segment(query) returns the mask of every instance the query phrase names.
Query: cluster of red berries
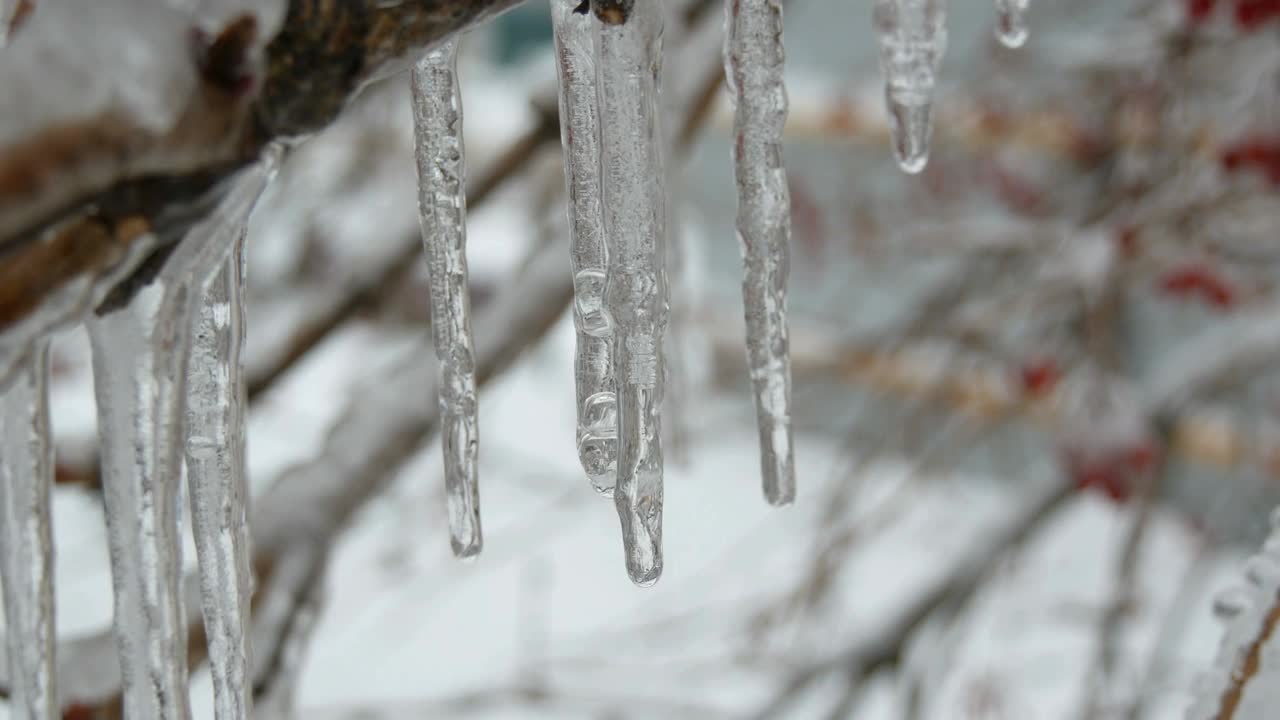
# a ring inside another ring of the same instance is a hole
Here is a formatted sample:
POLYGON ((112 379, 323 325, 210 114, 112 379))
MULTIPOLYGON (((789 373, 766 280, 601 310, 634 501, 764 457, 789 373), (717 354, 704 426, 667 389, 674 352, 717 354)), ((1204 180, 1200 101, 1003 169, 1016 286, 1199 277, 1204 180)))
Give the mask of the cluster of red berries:
POLYGON ((1198 297, 1210 305, 1219 309, 1228 309, 1235 305, 1237 298, 1236 292, 1228 282, 1206 265, 1197 263, 1185 265, 1167 272, 1161 280, 1161 289, 1168 294, 1183 297, 1198 297))
POLYGON ((1222 152, 1221 161, 1223 169, 1229 172, 1234 172, 1246 169, 1254 169, 1263 173, 1272 185, 1280 186, 1280 139, 1252 138, 1229 146, 1222 152))
POLYGON ((1153 470, 1158 456, 1158 451, 1152 442, 1144 440, 1131 445, 1096 454, 1067 453, 1064 465, 1075 487, 1081 491, 1099 491, 1116 504, 1122 504, 1131 499, 1143 478, 1153 470))
MULTIPOLYGON (((1254 30, 1270 20, 1280 17, 1280 0, 1233 0, 1234 10, 1233 14, 1236 25, 1244 31, 1254 30)), ((1208 19, 1219 4, 1219 0, 1187 0, 1186 4, 1188 17, 1194 22, 1202 22, 1208 19)))

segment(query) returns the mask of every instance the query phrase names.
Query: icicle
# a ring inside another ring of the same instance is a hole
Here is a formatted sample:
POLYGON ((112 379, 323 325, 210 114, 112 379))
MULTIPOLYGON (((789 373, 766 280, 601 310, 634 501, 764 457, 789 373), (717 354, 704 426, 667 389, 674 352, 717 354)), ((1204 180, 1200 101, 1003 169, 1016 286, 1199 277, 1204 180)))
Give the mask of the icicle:
POLYGON ((247 720, 251 714, 251 683, 247 680, 252 655, 247 633, 251 587, 247 507, 248 491, 245 475, 245 391, 240 352, 244 338, 243 275, 245 227, 225 229, 238 234, 230 253, 208 286, 196 316, 188 370, 186 463, 193 531, 199 564, 202 604, 214 691, 215 717, 219 720, 247 720))
POLYGON ((748 364, 757 412, 764 494, 771 504, 780 505, 794 501, 795 487, 790 410, 790 362, 786 314, 790 232, 790 203, 781 145, 787 113, 787 96, 783 80, 784 57, 782 8, 778 0, 726 0, 725 69, 726 79, 735 108, 733 152, 738 199, 737 232, 744 263, 743 294, 746 324, 748 364))
POLYGON ((463 143, 463 111, 456 73, 457 42, 451 38, 432 49, 417 63, 412 74, 413 110, 419 192, 420 219, 431 284, 432 332, 439 365, 442 444, 449 509, 451 541, 454 554, 461 558, 473 557, 481 551, 483 543, 480 520, 476 458, 478 445, 477 399, 465 245, 465 157, 463 143))
POLYGON ((658 88, 661 70, 662 10, 660 1, 600 0, 591 4, 597 18, 594 49, 597 66, 597 93, 601 132, 602 203, 608 251, 607 307, 615 328, 614 365, 617 384, 619 455, 614 499, 621 521, 627 570, 633 582, 645 586, 657 581, 662 569, 661 534, 663 492, 663 464, 660 415, 664 375, 662 352, 668 313, 665 237, 666 227, 658 88))
POLYGON ((53 720, 60 717, 55 684, 55 633, 53 591, 53 552, 50 518, 50 495, 54 464, 48 412, 48 345, 46 340, 34 347, 23 370, 0 395, 0 581, 3 585, 3 600, 10 679, 9 698, 11 717, 29 720, 53 720))
POLYGON ((123 672, 126 716, 165 719, 190 717, 187 692, 185 617, 179 580, 181 561, 177 529, 180 425, 183 384, 187 364, 186 349, 190 284, 166 288, 162 298, 149 291, 138 294, 126 307, 88 321, 91 338, 103 469, 103 481, 115 600, 116 631, 123 672))
POLYGON ((936 74, 946 48, 946 0, 876 0, 874 16, 881 43, 880 62, 884 77, 887 108, 890 116, 894 151, 900 166, 908 173, 919 173, 927 163, 932 129, 931 120, 936 74))
POLYGON ((1010 48, 1017 48, 1025 44, 1029 34, 1026 22, 1026 13, 1028 8, 1029 0, 994 0, 997 13, 997 23, 996 34, 1001 43, 1010 48))
POLYGON ((87 322, 92 349, 115 609, 116 638, 121 659, 125 717, 163 720, 189 718, 184 601, 181 589, 181 546, 178 536, 178 479, 181 471, 183 403, 185 399, 190 334, 195 302, 201 297, 212 273, 221 267, 248 214, 275 167, 274 150, 265 161, 239 175, 215 213, 194 227, 166 261, 154 283, 130 298, 124 306, 101 310, 87 322))
POLYGON ((580 461, 595 490, 610 496, 614 488, 617 458, 617 411, 612 359, 612 322, 605 307, 606 250, 604 243, 600 198, 600 155, 595 70, 592 54, 591 15, 577 11, 579 0, 551 0, 559 89, 560 117, 571 241, 571 264, 574 281, 573 315, 576 329, 575 380, 577 411, 576 443, 580 461))

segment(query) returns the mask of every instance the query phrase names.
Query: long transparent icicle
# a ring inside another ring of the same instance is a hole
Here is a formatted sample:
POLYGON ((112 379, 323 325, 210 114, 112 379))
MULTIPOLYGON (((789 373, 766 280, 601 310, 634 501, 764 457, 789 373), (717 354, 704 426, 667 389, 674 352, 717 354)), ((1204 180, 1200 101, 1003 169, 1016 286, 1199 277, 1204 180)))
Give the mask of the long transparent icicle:
POLYGON ((996 34, 1001 43, 1010 48, 1018 48, 1025 44, 1029 34, 1026 17, 1029 0, 995 0, 995 6, 997 13, 997 21, 996 34))
POLYGON ((664 376, 662 352, 668 315, 665 236, 666 226, 659 92, 662 40, 662 6, 657 0, 599 0, 591 4, 596 16, 595 50, 601 134, 601 168, 605 234, 608 245, 607 307, 615 325, 614 363, 618 404, 619 459, 614 500, 621 522, 627 570, 633 582, 643 586, 655 583, 662 571, 661 535, 663 492, 663 462, 660 415, 664 376))
POLYGON ((919 173, 927 164, 932 128, 932 111, 937 73, 946 48, 946 0, 876 0, 874 11, 875 24, 880 38, 880 62, 885 85, 885 97, 890 118, 893 148, 899 164, 907 173, 919 173))
POLYGON ((55 625, 53 597, 53 553, 50 512, 50 496, 54 465, 48 410, 48 344, 45 340, 34 347, 24 367, 0 396, 0 580, 3 584, 3 602, 10 673, 9 702, 11 717, 26 720, 53 720, 60 717, 55 685, 55 625))
POLYGON ((779 0, 726 0, 725 73, 735 110, 733 155, 738 199, 737 232, 744 263, 743 293, 746 327, 748 364, 757 412, 764 495, 772 505, 792 503, 795 495, 789 345, 786 313, 790 234, 790 202, 781 144, 789 104, 784 83, 783 13, 779 0))
POLYGON ((121 657, 126 717, 186 720, 190 715, 187 680, 185 614, 179 581, 181 566, 178 518, 182 397, 187 363, 186 343, 189 329, 190 283, 165 288, 161 298, 151 291, 139 293, 126 307, 89 320, 103 470, 103 481, 115 603, 115 621, 118 649, 121 657))
POLYGON ((206 289, 195 320, 188 371, 186 463, 193 532, 199 566, 202 605, 214 692, 215 719, 220 720, 246 720, 251 716, 250 647, 247 631, 252 580, 248 531, 248 491, 245 473, 245 416, 246 398, 241 353, 245 330, 243 292, 245 226, 240 227, 231 251, 206 289))
POLYGON ((94 376, 114 598, 116 638, 121 659, 125 717, 153 720, 187 720, 190 716, 186 653, 185 611, 181 586, 181 547, 178 529, 178 482, 181 471, 184 410, 193 311, 212 274, 221 267, 248 214, 275 168, 275 154, 238 176, 225 198, 211 216, 194 227, 165 263, 154 283, 121 306, 102 311, 87 321, 93 353, 94 376))
POLYGON ((611 495, 614 488, 618 448, 616 395, 612 360, 613 326, 605 305, 607 257, 602 224, 599 131, 591 29, 593 20, 589 12, 578 12, 579 0, 551 0, 559 90, 560 119, 571 243, 570 251, 574 288, 573 316, 576 330, 575 379, 577 414, 576 442, 579 459, 595 490, 611 495))
POLYGON ((463 144, 463 111, 456 70, 457 42, 452 39, 438 45, 420 59, 412 71, 412 98, 419 194, 420 218, 431 288, 432 335, 439 364, 442 441, 452 549, 457 558, 475 557, 482 549, 477 470, 478 422, 473 336, 471 328, 465 229, 465 156, 463 144))

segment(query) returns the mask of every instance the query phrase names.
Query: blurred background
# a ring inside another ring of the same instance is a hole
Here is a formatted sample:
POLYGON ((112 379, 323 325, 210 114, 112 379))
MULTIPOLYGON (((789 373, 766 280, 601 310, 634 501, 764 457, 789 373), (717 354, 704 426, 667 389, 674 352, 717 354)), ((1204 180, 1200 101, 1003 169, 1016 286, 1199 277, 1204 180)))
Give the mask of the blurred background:
MULTIPOLYGON (((470 187, 469 254, 477 334, 514 331, 497 321, 510 298, 546 305, 550 327, 519 328, 518 358, 481 391, 481 497, 487 547, 473 564, 450 557, 439 448, 430 443, 366 464, 387 395, 434 404, 426 390, 398 384, 406 364, 430 365, 428 293, 421 259, 407 78, 372 85, 332 128, 296 149, 253 217, 249 242, 250 482, 269 507, 283 477, 305 499, 311 472, 334 466, 351 477, 341 520, 316 537, 326 568, 269 643, 274 665, 262 704, 302 718, 808 718, 1014 720, 1183 718, 1197 674, 1211 666, 1222 629, 1210 607, 1267 533, 1267 511, 1280 500, 1280 386, 1264 361, 1231 354, 1276 303, 1279 23, 1242 12, 1247 3, 1157 0, 1031 0, 1029 44, 1015 51, 998 44, 988 2, 952 2, 931 162, 920 176, 900 173, 889 150, 869 2, 786 1, 789 118, 786 153, 793 213, 791 318, 799 495, 794 507, 773 510, 763 501, 744 355, 727 99, 720 84, 720 3, 669 2, 665 60, 673 282, 664 576, 654 589, 637 589, 626 579, 614 506, 593 492, 575 459, 571 319, 562 310, 569 269, 547 2, 532 0, 463 37, 461 66, 470 187)), ((96 431, 88 342, 78 329, 55 339, 53 403, 59 462, 55 507, 59 633, 76 639, 102 637, 111 622, 110 580, 96 471, 96 431)), ((207 671, 195 676, 196 717, 212 717, 207 671)))

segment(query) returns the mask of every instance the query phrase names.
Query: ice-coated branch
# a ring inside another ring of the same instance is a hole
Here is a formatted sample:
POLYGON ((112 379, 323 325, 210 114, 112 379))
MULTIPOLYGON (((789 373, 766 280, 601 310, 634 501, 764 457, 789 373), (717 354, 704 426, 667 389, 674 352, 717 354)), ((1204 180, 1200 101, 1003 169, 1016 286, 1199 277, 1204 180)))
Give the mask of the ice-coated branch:
POLYGON ((663 461, 660 418, 664 373, 662 352, 668 315, 665 236, 666 224, 659 93, 663 13, 661 2, 603 2, 592 3, 597 19, 594 43, 601 133, 601 175, 604 228, 608 251, 607 307, 614 324, 614 370, 617 387, 619 453, 614 497, 622 528, 626 566, 631 579, 642 586, 655 583, 662 571, 661 535, 663 492, 663 461))
POLYGON ((795 488, 791 406, 791 376, 786 312, 790 233, 790 201, 781 145, 787 112, 787 97, 783 79, 784 60, 782 7, 778 0, 726 0, 725 75, 735 109, 733 155, 738 200, 737 233, 745 267, 742 288, 746 323, 748 365, 757 413, 764 493, 771 504, 780 505, 794 501, 795 488))
POLYGON ((1226 625, 1214 667, 1197 681, 1193 703, 1186 713, 1187 720, 1270 720, 1280 702, 1280 564, 1280 506, 1271 514, 1271 532, 1263 546, 1245 565, 1245 584, 1223 590, 1214 600, 1214 612, 1226 625))
POLYGON ((574 367, 577 415, 576 443, 580 462, 596 490, 610 495, 614 489, 617 461, 617 408, 613 363, 613 325, 605 305, 607 256, 602 223, 599 126, 591 14, 576 12, 581 3, 570 0, 552 0, 552 12, 559 91, 559 111, 569 218, 571 266, 575 291, 573 314, 577 337, 574 367))
POLYGON ((456 557, 475 557, 483 547, 477 474, 478 414, 466 252, 465 215, 466 208, 462 102, 456 72, 457 42, 451 39, 426 53, 412 71, 412 99, 419 193, 419 211, 431 291, 432 333, 441 378, 437 388, 442 416, 441 439, 448 504, 451 544, 456 557))
POLYGON ((421 49, 515 4, 518 0, 418 0, 414 2, 283 0, 254 4, 266 15, 281 15, 270 23, 247 14, 229 20, 200 52, 191 52, 192 21, 158 3, 111 0, 94 1, 92 10, 121 20, 104 29, 93 23, 60 23, 57 7, 74 12, 85 7, 75 0, 43 0, 22 28, 22 37, 3 52, 0 97, 25 96, 27 86, 41 87, 40 97, 73 98, 105 86, 119 64, 89 62, 96 56, 78 52, 76 33, 96 33, 98 41, 120 47, 137 47, 139 27, 152 27, 163 14, 165 31, 148 36, 145 46, 181 48, 182 53, 152 66, 172 69, 160 75, 194 85, 192 91, 167 95, 162 115, 173 120, 157 126, 128 113, 68 113, 60 104, 24 108, 35 119, 31 131, 9 136, 8 113, 0 121, 0 370, 0 385, 12 362, 26 355, 30 341, 79 319, 159 244, 174 243, 218 202, 227 179, 258 157, 260 150, 276 138, 304 135, 327 126, 368 81, 403 68, 421 49), (76 67, 73 79, 45 72, 49 64, 44 54, 76 67))
POLYGON ((47 342, 37 343, 12 384, 0 394, 0 580, 6 624, 6 645, 11 681, 9 699, 11 716, 25 720, 54 720, 60 716, 56 688, 56 647, 50 495, 54 469, 53 445, 50 430, 48 400, 49 359, 47 342))
POLYGON ((89 319, 103 469, 103 481, 115 608, 115 631, 122 669, 126 716, 181 720, 190 717, 187 683, 186 615, 181 584, 181 546, 178 535, 178 483, 181 471, 184 409, 193 312, 212 274, 224 263, 254 204, 275 169, 275 153, 237 177, 217 211, 193 228, 189 237, 169 256, 150 290, 133 294, 122 306, 109 308, 89 319))
POLYGON ((197 309, 191 344, 186 400, 186 464, 193 532, 199 565, 202 606, 214 690, 215 716, 218 720, 248 720, 251 708, 251 687, 247 675, 253 658, 247 632, 252 581, 248 529, 248 491, 245 473, 246 411, 247 405, 241 354, 245 331, 243 287, 245 227, 222 229, 237 235, 230 252, 210 282, 197 309))
POLYGON ((880 66, 884 77, 886 105, 890 117, 893 148, 899 165, 908 173, 919 173, 925 166, 928 159, 932 129, 932 113, 937 73, 947 45, 946 16, 946 0, 875 0, 874 20, 880 39, 880 66))

